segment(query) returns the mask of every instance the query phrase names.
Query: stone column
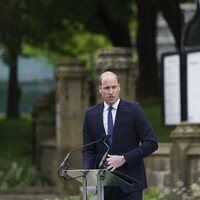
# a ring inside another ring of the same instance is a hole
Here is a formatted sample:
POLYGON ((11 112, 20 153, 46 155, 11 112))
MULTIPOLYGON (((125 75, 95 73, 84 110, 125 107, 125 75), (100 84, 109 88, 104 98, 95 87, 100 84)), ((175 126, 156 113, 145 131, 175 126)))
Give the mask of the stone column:
MULTIPOLYGON (((171 135, 172 140, 171 157, 171 187, 176 189, 178 190, 174 192, 172 191, 171 199, 179 199, 183 198, 183 194, 188 192, 181 192, 181 189, 185 188, 190 189, 193 184, 197 184, 200 192, 200 137, 200 124, 182 123, 181 124, 177 126, 174 130, 171 135)), ((193 199, 197 199, 200 198, 200 194, 196 197, 195 191, 191 191, 191 195, 193 195, 193 199)))
MULTIPOLYGON (((115 72, 119 76, 121 87, 121 97, 128 100, 132 100, 136 99, 136 81, 138 77, 138 70, 136 62, 133 59, 133 50, 130 48, 126 48, 114 47, 116 48, 104 49, 100 49, 98 53, 98 57, 96 61, 95 62, 95 67, 98 74, 98 75, 103 72, 109 70, 115 72)), ((101 101, 101 99, 100 95, 97 95, 97 102, 101 101)), ((97 82, 97 90, 96 90, 98 94, 98 79, 97 82)))
POLYGON ((55 118, 54 120, 55 112, 55 93, 56 92, 52 91, 41 96, 33 105, 32 114, 33 132, 34 144, 33 144, 35 152, 33 158, 35 159, 37 167, 39 167, 40 155, 39 151, 40 147, 41 144, 48 139, 55 139, 55 118))
POLYGON ((57 163, 56 156, 57 158, 56 149, 56 145, 55 141, 56 137, 55 132, 55 91, 52 91, 47 93, 43 95, 33 104, 32 117, 33 131, 33 135, 32 139, 34 152, 33 157, 38 170, 39 170, 42 176, 43 177, 47 180, 52 183, 56 183, 58 179, 56 174, 57 168, 57 163), (51 154, 51 158, 50 159, 49 154, 51 154))
MULTIPOLYGON (((88 106, 89 92, 87 86, 87 82, 88 72, 85 66, 85 62, 78 60, 72 60, 68 61, 63 61, 58 63, 56 73, 56 133, 57 147, 60 154, 60 162, 69 151, 82 145, 82 133, 83 115, 85 110, 88 106)), ((71 167, 81 167, 81 150, 73 153, 70 159, 70 163, 71 167)))

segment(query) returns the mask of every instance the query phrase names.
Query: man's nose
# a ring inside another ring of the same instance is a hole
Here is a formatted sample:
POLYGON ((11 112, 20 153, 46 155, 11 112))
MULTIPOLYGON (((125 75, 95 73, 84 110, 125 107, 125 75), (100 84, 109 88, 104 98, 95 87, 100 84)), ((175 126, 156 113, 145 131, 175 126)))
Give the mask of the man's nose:
POLYGON ((109 89, 109 93, 113 93, 113 90, 111 86, 109 89))

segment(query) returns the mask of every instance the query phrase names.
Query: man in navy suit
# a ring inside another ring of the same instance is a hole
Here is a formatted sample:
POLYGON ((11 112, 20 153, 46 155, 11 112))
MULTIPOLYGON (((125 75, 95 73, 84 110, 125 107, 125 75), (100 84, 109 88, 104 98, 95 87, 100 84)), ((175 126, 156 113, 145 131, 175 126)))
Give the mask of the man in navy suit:
MULTIPOLYGON (((120 171, 135 179, 139 181, 132 186, 130 185, 124 185, 112 187, 105 187, 105 200, 142 200, 142 192, 147 186, 144 163, 143 162, 143 158, 155 151, 158 147, 157 139, 151 125, 139 103, 135 102, 127 101, 120 99, 120 84, 117 75, 109 70, 100 75, 99 82, 99 91, 102 96, 103 102, 88 109, 85 113, 83 128, 83 143, 86 144, 96 140, 101 137, 103 133, 111 134, 111 141, 107 143, 110 145, 110 150, 106 162, 106 169, 112 171, 120 171), (108 118, 110 106, 111 108, 111 117, 113 125, 112 129, 109 133, 110 123, 108 118)), ((102 141, 83 149, 83 167, 86 169, 98 169, 103 156, 107 150, 105 145, 102 141)))

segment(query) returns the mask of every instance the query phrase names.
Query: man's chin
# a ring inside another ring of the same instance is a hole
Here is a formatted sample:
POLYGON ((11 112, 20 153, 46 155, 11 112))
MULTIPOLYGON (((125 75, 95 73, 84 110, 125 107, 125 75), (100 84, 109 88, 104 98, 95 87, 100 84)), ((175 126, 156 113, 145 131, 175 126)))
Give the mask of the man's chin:
POLYGON ((108 100, 109 104, 113 104, 117 101, 114 99, 110 99, 108 100))

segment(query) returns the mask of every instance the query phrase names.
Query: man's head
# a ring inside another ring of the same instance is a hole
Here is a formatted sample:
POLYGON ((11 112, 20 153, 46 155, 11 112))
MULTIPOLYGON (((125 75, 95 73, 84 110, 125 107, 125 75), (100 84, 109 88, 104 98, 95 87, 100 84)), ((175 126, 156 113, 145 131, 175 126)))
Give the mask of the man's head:
POLYGON ((108 105, 112 105, 119 99, 120 93, 120 84, 117 75, 115 73, 108 71, 106 71, 100 75, 99 82, 99 91, 101 94, 103 99, 108 105))

